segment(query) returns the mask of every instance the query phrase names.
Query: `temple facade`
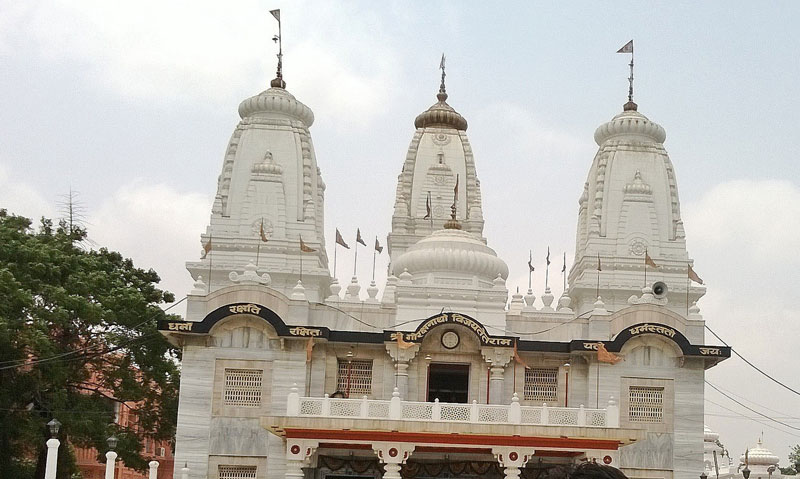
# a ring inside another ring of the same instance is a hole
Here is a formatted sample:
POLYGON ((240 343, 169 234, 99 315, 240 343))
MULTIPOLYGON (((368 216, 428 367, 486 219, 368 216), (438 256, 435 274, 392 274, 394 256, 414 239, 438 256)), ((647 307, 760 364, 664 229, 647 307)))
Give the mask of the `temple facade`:
POLYGON ((409 122, 410 145, 398 177, 389 243, 390 263, 387 283, 364 288, 354 278, 341 284, 331 276, 325 249, 324 185, 309 131, 314 117, 310 109, 289 93, 280 77, 265 91, 241 103, 238 123, 225 154, 209 225, 201 237, 202 257, 186 264, 196 283, 189 296, 185 320, 164 322, 158 328, 183 350, 175 461, 175 477, 226 479, 423 479, 455 476, 533 479, 552 468, 587 460, 618 466, 632 479, 694 479, 704 471, 703 387, 705 370, 730 356, 730 348, 705 344, 704 322, 695 303, 705 290, 688 282, 689 260, 680 212, 675 170, 664 148, 665 130, 641 114, 633 101, 594 134, 599 149, 591 164, 577 214, 576 255, 567 290, 557 301, 548 289, 538 299, 533 292, 510 294, 505 284, 509 269, 484 236, 479 167, 467 137, 468 122, 450 105, 443 76, 434 105, 409 122), (645 268, 650 268, 646 287, 640 282, 645 268))

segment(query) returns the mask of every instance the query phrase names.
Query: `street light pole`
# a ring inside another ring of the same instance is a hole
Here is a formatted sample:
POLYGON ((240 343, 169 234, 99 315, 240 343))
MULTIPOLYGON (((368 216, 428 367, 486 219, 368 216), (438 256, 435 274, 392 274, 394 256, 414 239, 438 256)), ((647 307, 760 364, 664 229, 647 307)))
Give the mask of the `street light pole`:
POLYGON ((60 441, 56 437, 59 431, 61 424, 57 419, 53 418, 47 425, 50 432, 51 438, 46 441, 47 450, 45 470, 45 479, 56 479, 57 465, 58 449, 60 445, 60 441))
POLYGON ((117 437, 113 435, 107 439, 109 450, 106 454, 107 463, 106 461, 105 479, 114 479, 114 475, 115 463, 117 457, 117 453, 114 450, 117 445, 118 441, 117 437))

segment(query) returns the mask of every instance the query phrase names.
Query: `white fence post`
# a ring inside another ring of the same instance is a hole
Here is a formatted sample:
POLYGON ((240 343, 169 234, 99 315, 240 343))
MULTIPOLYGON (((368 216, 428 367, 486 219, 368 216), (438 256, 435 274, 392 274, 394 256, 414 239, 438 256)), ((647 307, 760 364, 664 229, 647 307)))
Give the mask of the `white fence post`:
POLYGON ((578 426, 585 426, 586 424, 586 412, 583 404, 581 404, 579 408, 578 414, 577 421, 578 426))
POLYGON ((360 415, 363 419, 364 418, 368 417, 368 398, 365 394, 362 398, 360 415))
POLYGON ((389 415, 389 419, 402 419, 402 402, 400 397, 399 388, 395 387, 392 394, 392 399, 390 400, 389 415))
POLYGON ((430 418, 434 421, 440 421, 441 419, 441 408, 438 397, 437 399, 436 397, 432 406, 432 418, 430 418))
POLYGON ((329 394, 325 393, 322 401, 321 414, 324 417, 330 416, 330 399, 329 394))
POLYGON ((473 400, 470 411, 470 422, 475 423, 477 423, 479 418, 479 409, 478 405, 477 400, 473 400))
POLYGON ((149 462, 149 479, 157 479, 157 471, 159 466, 159 462, 154 460, 149 462))
POLYGON ((298 416, 300 411, 300 400, 296 382, 291 389, 287 399, 287 416, 298 416))
POLYGON ((612 395, 610 397, 606 411, 606 426, 613 428, 619 428, 620 416, 619 418, 620 413, 619 408, 612 395))
POLYGON ((517 393, 515 392, 512 397, 512 401, 510 406, 509 415, 509 422, 513 424, 521 424, 521 408, 519 403, 519 399, 517 393))
POLYGON ((549 423, 549 413, 548 408, 546 403, 543 403, 542 408, 541 420, 543 425, 548 425, 549 423))

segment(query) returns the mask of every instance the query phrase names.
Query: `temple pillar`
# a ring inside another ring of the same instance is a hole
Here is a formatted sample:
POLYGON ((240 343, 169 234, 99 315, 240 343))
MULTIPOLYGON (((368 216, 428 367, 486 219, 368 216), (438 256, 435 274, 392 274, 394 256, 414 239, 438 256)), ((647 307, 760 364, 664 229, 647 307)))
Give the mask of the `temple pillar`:
POLYGON ((383 479, 401 479, 400 472, 402 464, 404 464, 414 450, 415 446, 411 444, 403 443, 374 443, 372 446, 379 460, 383 465, 385 471, 383 475, 383 479))
POLYGON ((319 444, 316 440, 305 440, 287 439, 286 444, 286 462, 285 479, 304 479, 304 473, 303 468, 310 466, 310 459, 319 444))
MULTIPOLYGON (((408 400, 408 368, 410 363, 416 356, 420 349, 421 345, 417 343, 404 342, 394 341, 385 343, 387 351, 395 364, 395 382, 401 398, 404 400, 408 400)), ((394 333, 398 335, 403 333, 394 333)))
POLYGON ((508 399, 504 397, 504 377, 505 367, 513 357, 514 351, 512 348, 504 347, 481 347, 481 353, 485 360, 490 366, 489 389, 489 404, 508 404, 508 399))
POLYGON ((534 449, 530 448, 520 448, 513 445, 508 447, 496 447, 492 448, 492 452, 500 465, 504 469, 505 479, 519 479, 522 468, 534 454, 534 449))

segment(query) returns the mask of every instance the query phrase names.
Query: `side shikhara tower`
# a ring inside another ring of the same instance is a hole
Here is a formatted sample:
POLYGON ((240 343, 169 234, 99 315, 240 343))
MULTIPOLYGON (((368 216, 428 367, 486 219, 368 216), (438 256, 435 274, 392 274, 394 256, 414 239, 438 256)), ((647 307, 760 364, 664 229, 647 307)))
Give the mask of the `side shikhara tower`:
POLYGON ((325 185, 318 167, 309 129, 314 120, 313 112, 286 90, 282 78, 276 78, 269 89, 245 100, 239 106, 240 123, 236 126, 226 151, 211 213, 210 224, 201 238, 202 244, 207 251, 201 260, 188 262, 186 267, 196 281, 202 277, 202 284, 198 281, 194 290, 206 289, 212 291, 257 274, 260 282, 289 295, 301 276, 309 299, 313 301, 319 300, 327 294, 330 277, 323 230, 325 185), (304 244, 314 252, 300 252, 300 237, 304 244))
POLYGON ((599 294, 609 310, 616 311, 636 301, 655 301, 680 314, 687 314, 688 307, 705 293, 705 287, 689 286, 687 270, 692 261, 688 256, 674 167, 663 145, 667 134, 662 127, 638 112, 637 104, 631 101, 624 105, 624 111, 597 128, 594 136, 599 148, 595 156, 580 198, 575 260, 569 275, 569 294, 578 313, 591 310, 599 294), (657 267, 647 266, 645 281, 645 254, 651 258, 657 267), (653 297, 652 286, 658 282, 665 284, 666 288, 657 288, 653 297))

